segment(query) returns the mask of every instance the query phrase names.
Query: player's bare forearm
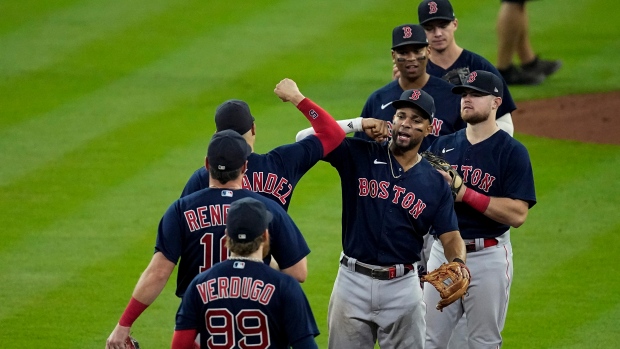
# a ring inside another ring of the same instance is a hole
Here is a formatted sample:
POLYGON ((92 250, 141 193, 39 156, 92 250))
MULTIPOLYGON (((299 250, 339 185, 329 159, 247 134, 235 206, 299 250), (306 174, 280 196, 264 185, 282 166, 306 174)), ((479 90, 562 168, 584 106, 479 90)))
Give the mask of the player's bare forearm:
POLYGON ((306 280, 307 276, 307 258, 305 257, 302 259, 294 265, 288 268, 282 269, 281 271, 286 274, 295 278, 298 282, 302 283, 306 280))
POLYGON ((175 264, 167 259, 161 252, 157 252, 153 256, 151 261, 141 276, 133 292, 132 296, 137 300, 144 304, 149 305, 157 298, 165 286, 175 266, 175 264))
POLYGON ((464 262, 466 261, 466 248, 463 239, 462 239, 459 231, 452 231, 439 235, 439 238, 442 244, 444 250, 444 254, 447 260, 450 262, 454 261, 456 257, 457 258, 464 262))
POLYGON ((522 200, 507 198, 491 197, 489 205, 487 209, 484 213, 484 215, 500 223, 506 224, 511 226, 517 228, 523 224, 527 217, 529 209, 528 203, 522 200))

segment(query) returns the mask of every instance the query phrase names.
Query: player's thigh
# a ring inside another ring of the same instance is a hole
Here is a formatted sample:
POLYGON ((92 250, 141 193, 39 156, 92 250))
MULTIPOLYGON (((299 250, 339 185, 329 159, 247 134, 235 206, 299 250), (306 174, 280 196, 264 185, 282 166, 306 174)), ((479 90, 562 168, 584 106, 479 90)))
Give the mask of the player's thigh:
POLYGON ((471 343, 476 343, 475 347, 490 347, 501 344, 501 333, 503 329, 507 311, 513 274, 512 253, 511 244, 505 244, 492 247, 468 254, 467 264, 472 274, 471 282, 467 293, 463 300, 463 304, 466 312, 471 343))
POLYGON ((376 326, 371 320, 372 311, 370 311, 371 301, 371 279, 368 277, 350 270, 340 265, 331 296, 328 311, 329 348, 373 348, 376 340, 376 326))
POLYGON ((376 285, 373 289, 373 303, 379 304, 376 319, 378 326, 378 340, 381 348, 424 348, 425 324, 424 316, 426 309, 417 273, 414 271, 402 277, 391 280, 381 281, 372 281, 376 285))

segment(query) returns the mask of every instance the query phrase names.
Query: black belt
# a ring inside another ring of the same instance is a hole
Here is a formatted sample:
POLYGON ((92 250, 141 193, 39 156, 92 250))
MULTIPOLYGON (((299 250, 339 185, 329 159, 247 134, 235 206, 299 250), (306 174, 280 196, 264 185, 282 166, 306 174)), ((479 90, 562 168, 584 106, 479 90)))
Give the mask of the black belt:
POLYGON ((483 246, 478 246, 477 248, 475 241, 470 243, 466 243, 465 245, 467 253, 468 252, 475 252, 488 247, 494 246, 498 244, 498 240, 494 238, 485 238, 484 241, 483 246))
MULTIPOLYGON (((356 262, 354 268, 355 272, 368 276, 375 279, 382 280, 389 280, 397 278, 396 273, 396 266, 385 267, 381 269, 373 269, 362 265, 356 262)), ((403 276, 414 270, 414 266, 411 264, 404 264, 404 271, 403 276)), ((343 266, 348 266, 349 257, 343 256, 340 262, 343 266)))

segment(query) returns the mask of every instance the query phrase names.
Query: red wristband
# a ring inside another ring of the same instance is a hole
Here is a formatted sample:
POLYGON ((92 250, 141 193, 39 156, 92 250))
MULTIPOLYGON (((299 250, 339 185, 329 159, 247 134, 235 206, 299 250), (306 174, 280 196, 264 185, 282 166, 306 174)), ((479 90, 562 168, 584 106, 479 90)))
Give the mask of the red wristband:
POLYGON ((475 191, 471 189, 466 187, 466 189, 462 199, 462 201, 466 203, 480 213, 484 213, 487 209, 489 205, 490 201, 490 197, 475 191))
POLYGON ((124 312, 119 321, 119 325, 125 327, 131 327, 134 322, 149 305, 144 304, 132 297, 124 312))

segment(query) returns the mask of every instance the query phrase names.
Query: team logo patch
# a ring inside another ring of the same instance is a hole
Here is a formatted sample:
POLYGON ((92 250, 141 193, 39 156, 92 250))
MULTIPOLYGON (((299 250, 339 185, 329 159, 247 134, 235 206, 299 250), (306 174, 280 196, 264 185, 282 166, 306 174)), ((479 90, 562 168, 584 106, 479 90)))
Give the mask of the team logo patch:
POLYGON ((319 115, 314 109, 312 109, 309 111, 309 115, 314 119, 317 119, 319 115))
POLYGON ((429 5, 429 14, 433 14, 437 13, 438 9, 437 4, 436 2, 431 2, 427 5, 429 5))
POLYGON ((412 31, 411 27, 403 27, 404 35, 403 33, 403 38, 411 38, 412 36, 412 31))
POLYGON ((230 190, 222 190, 221 195, 223 197, 233 197, 233 192, 230 190))
POLYGON ((421 95, 420 90, 414 90, 413 89, 412 94, 409 98, 409 99, 414 100, 418 100, 421 95))
POLYGON ((235 261, 233 264, 233 268, 238 269, 244 269, 245 265, 245 263, 241 261, 235 261))
POLYGON ((477 71, 476 73, 475 71, 471 73, 468 78, 467 82, 470 83, 474 82, 477 76, 477 71))

